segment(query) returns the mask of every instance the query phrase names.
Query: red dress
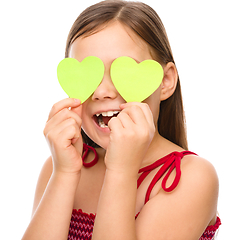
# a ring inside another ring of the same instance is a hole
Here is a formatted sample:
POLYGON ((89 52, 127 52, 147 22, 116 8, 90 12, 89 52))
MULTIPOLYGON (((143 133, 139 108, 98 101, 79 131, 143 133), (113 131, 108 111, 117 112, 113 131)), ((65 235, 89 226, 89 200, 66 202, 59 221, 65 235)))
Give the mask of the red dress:
MULTIPOLYGON (((188 151, 181 152, 173 152, 162 158, 150 165, 139 170, 140 176, 137 182, 137 187, 139 187, 142 182, 149 173, 154 169, 162 165, 162 166, 156 174, 153 179, 148 188, 145 199, 145 204, 149 200, 150 194, 153 188, 159 179, 167 172, 162 182, 162 187, 166 192, 170 192, 175 189, 179 182, 181 176, 181 172, 180 167, 181 160, 185 155, 196 154, 192 152, 188 151), (166 183, 169 176, 175 167, 176 169, 176 176, 171 186, 166 189, 166 183)), ((74 209, 72 214, 69 231, 68 240, 91 240, 95 218, 95 214, 89 214, 85 213, 80 209, 78 210, 74 209)), ((85 167, 91 167, 97 163, 98 159, 97 153, 96 153, 95 149, 84 144, 84 150, 85 152, 83 156, 83 163, 85 167), (85 159, 87 155, 89 150, 92 150, 95 154, 94 160, 90 163, 84 163, 84 159, 85 159)), ((215 225, 208 226, 199 240, 212 240, 214 237, 217 230, 221 224, 220 218, 217 217, 215 225)), ((139 213, 136 216, 137 219, 139 213)))

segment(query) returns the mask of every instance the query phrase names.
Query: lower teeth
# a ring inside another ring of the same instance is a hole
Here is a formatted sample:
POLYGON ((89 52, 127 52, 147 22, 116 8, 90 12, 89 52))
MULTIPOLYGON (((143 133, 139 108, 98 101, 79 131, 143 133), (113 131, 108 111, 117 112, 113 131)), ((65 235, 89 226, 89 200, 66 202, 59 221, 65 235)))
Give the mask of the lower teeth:
POLYGON ((109 127, 103 122, 102 118, 99 117, 98 122, 98 123, 101 128, 104 128, 109 127))

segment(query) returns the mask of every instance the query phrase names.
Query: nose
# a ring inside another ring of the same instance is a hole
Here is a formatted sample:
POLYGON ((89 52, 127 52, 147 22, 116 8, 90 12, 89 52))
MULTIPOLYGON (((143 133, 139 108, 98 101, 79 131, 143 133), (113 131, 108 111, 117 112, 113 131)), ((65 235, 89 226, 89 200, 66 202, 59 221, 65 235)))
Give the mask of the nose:
POLYGON ((111 79, 109 74, 105 74, 102 81, 95 91, 92 96, 92 100, 94 101, 101 100, 115 99, 119 94, 116 89, 111 79))

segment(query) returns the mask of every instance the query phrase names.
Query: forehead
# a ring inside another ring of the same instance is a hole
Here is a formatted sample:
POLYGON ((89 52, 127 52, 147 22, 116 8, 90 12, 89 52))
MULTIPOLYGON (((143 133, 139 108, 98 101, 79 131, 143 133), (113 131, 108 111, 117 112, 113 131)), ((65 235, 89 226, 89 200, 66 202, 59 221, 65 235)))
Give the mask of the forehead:
POLYGON ((100 58, 106 64, 107 62, 110 63, 115 59, 121 56, 128 56, 133 58, 140 62, 147 59, 152 59, 149 49, 148 44, 140 37, 129 28, 116 21, 108 25, 101 30, 89 36, 77 38, 72 44, 70 48, 69 57, 75 58, 81 62, 85 57, 90 56, 95 56, 100 58))

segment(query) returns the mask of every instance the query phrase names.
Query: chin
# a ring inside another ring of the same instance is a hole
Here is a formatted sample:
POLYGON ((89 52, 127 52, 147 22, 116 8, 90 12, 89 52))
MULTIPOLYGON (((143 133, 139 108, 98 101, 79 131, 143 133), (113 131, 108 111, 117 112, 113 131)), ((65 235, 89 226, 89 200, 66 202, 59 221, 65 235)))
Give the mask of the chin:
POLYGON ((101 142, 94 142, 102 148, 106 150, 107 150, 108 144, 109 146, 109 141, 105 142, 104 140, 104 142, 100 141, 101 142))
POLYGON ((99 146, 104 149, 106 150, 109 144, 110 139, 109 134, 101 134, 101 136, 99 136, 95 131, 94 133, 96 134, 89 134, 92 132, 90 131, 89 130, 82 127, 82 128, 87 136, 94 142, 99 146))

